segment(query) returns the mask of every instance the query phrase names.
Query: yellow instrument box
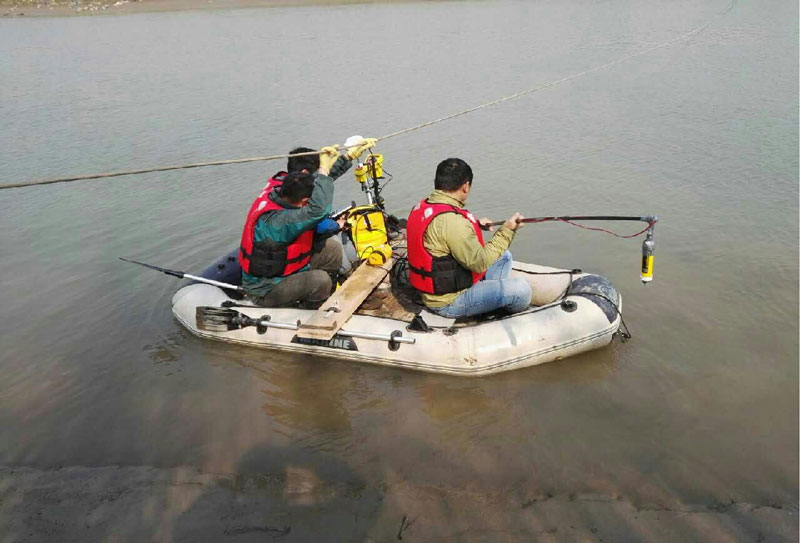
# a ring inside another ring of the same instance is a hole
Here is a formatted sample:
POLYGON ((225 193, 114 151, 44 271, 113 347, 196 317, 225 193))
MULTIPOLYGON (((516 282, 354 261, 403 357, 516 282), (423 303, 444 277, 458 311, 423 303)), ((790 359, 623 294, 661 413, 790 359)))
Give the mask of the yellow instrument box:
POLYGON ((350 235, 359 258, 368 260, 371 264, 380 265, 391 257, 392 250, 388 243, 387 230, 382 210, 374 205, 358 206, 349 211, 347 221, 350 227, 350 235))

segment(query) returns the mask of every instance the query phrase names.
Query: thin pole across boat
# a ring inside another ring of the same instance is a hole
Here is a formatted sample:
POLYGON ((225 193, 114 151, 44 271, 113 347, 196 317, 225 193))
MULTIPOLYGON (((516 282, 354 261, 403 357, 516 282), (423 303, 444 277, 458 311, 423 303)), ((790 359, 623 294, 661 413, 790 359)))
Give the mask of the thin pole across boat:
MULTIPOLYGON (((629 221, 646 222, 651 225, 655 224, 659 219, 655 216, 544 216, 546 217, 525 218, 518 221, 525 224, 555 221, 559 222, 574 221, 629 221)), ((495 226, 499 226, 505 223, 505 221, 499 221, 483 225, 488 227, 495 226)))
POLYGON ((181 271, 172 270, 120 257, 119 259, 126 262, 132 263, 179 278, 184 278, 211 285, 240 292, 245 292, 245 290, 240 286, 192 275, 181 271))

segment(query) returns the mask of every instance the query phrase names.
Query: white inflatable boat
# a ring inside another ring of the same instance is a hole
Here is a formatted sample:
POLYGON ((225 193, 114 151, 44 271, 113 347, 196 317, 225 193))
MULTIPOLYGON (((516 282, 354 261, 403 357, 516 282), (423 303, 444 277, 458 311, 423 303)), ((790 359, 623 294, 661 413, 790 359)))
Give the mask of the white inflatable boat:
MULTIPOLYGON (((397 290, 388 283, 375 291, 375 297, 383 308, 369 309, 369 303, 352 315, 333 338, 325 341, 298 337, 297 330, 315 311, 296 308, 267 308, 254 306, 246 300, 236 299, 233 292, 207 284, 191 284, 178 290, 171 301, 174 316, 189 330, 200 337, 266 349, 310 354, 350 361, 429 372, 465 376, 483 376, 553 361, 605 346, 611 342, 621 323, 621 298, 609 281, 601 276, 514 262, 514 272, 531 282, 535 305, 528 310, 514 315, 495 314, 479 320, 459 321, 441 318, 412 303, 398 301, 397 290)), ((203 275, 208 278, 233 280, 239 273, 235 258, 229 255, 221 259, 203 275)))

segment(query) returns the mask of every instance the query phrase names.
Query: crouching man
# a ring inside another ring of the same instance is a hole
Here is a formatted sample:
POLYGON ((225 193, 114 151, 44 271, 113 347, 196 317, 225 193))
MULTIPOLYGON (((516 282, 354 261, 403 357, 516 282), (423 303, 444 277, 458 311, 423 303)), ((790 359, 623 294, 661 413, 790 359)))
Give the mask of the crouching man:
MULTIPOLYGON (((242 269, 242 285, 251 299, 259 305, 269 307, 285 307, 297 304, 307 308, 318 308, 332 292, 332 276, 336 276, 342 264, 342 245, 332 237, 314 247, 314 238, 316 225, 331 213, 335 181, 330 175, 331 168, 336 164, 339 154, 335 147, 326 147, 321 150, 318 171, 311 173, 304 169, 285 174, 278 186, 268 185, 253 203, 248 214, 242 236, 239 259, 242 269)), ((346 158, 353 159, 374 144, 374 140, 365 140, 364 147, 351 150, 346 158)))

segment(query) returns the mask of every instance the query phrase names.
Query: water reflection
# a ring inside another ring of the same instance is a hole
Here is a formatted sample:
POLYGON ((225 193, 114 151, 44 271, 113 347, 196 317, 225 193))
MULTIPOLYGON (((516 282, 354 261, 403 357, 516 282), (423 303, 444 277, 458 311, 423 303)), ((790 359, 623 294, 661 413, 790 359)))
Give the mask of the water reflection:
POLYGON ((151 344, 147 344, 142 347, 143 351, 147 353, 148 358, 156 364, 173 363, 180 360, 181 344, 186 339, 187 333, 182 330, 162 337, 157 341, 151 344))
POLYGON ((284 363, 273 360, 268 364, 250 364, 267 382, 263 391, 267 398, 262 408, 264 412, 283 424, 289 429, 326 432, 344 432, 350 429, 349 411, 345 403, 352 383, 352 374, 330 364, 304 356, 298 357, 286 356, 284 363))
MULTIPOLYGON (((515 411, 515 405, 528 385, 570 383, 586 384, 601 381, 617 372, 618 363, 616 340, 610 347, 561 361, 480 379, 440 376, 365 365, 361 363, 332 360, 311 355, 300 355, 232 346, 211 346, 210 342, 202 342, 204 346, 218 352, 217 363, 238 365, 246 368, 264 382, 262 392, 265 398, 260 410, 280 425, 275 430, 308 446, 328 448, 354 432, 353 419, 361 417, 372 418, 391 411, 421 411, 432 423, 446 426, 449 438, 457 442, 470 441, 470 435, 476 426, 496 424, 508 413, 515 411), (402 389, 412 387, 419 404, 402 389)), ((170 336, 153 348, 150 358, 180 358, 173 348, 180 348, 181 337, 170 336)))
POLYGON ((462 384, 448 380, 443 381, 425 381, 415 386, 416 393, 423 401, 423 411, 436 421, 445 423, 457 418, 478 416, 480 413, 492 410, 492 400, 486 394, 480 386, 466 383, 462 384))
POLYGON ((493 376, 492 380, 499 384, 527 383, 532 384, 587 384, 603 381, 618 372, 621 354, 619 339, 615 338, 610 345, 600 349, 574 356, 569 358, 547 363, 517 371, 510 372, 493 376))
POLYGON ((331 361, 318 357, 242 348, 237 355, 226 360, 247 368, 261 383, 260 390, 263 402, 260 407, 261 412, 269 419, 269 425, 274 433, 279 434, 295 447, 306 450, 345 453, 357 446, 357 440, 353 436, 353 417, 365 411, 380 409, 385 403, 359 375, 360 368, 351 363, 331 361))

